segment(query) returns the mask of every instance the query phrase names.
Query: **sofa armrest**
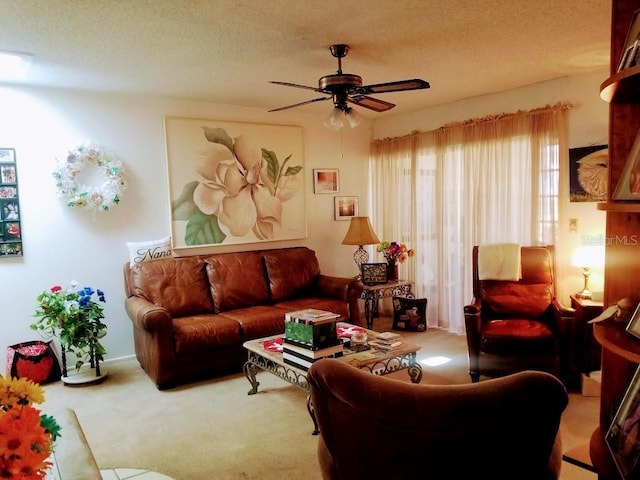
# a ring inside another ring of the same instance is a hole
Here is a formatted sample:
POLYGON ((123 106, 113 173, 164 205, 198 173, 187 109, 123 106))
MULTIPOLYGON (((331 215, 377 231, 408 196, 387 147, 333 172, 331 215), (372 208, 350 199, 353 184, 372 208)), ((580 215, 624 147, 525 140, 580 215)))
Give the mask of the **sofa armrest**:
POLYGON ((67 408, 62 408, 44 412, 53 416, 61 428, 61 436, 55 441, 54 458, 55 464, 53 468, 58 470, 59 476, 54 474, 51 478, 61 478, 67 480, 99 480, 103 478, 74 410, 67 408))
POLYGON ((349 309, 349 323, 357 325, 361 324, 358 300, 362 291, 362 284, 356 279, 352 278, 328 276, 320 274, 316 280, 316 286, 319 294, 325 297, 338 299, 347 302, 349 309))
POLYGON ((133 329, 136 357, 143 368, 160 389, 172 387, 175 381, 175 373, 176 364, 173 343, 173 326, 172 317, 169 311, 162 307, 155 305, 140 297, 127 297, 125 301, 125 309, 133 324, 133 329))
POLYGON ((125 299, 125 310, 136 327, 149 332, 160 332, 164 330, 170 332, 172 329, 172 317, 168 310, 162 307, 155 305, 140 297, 129 297, 125 299))

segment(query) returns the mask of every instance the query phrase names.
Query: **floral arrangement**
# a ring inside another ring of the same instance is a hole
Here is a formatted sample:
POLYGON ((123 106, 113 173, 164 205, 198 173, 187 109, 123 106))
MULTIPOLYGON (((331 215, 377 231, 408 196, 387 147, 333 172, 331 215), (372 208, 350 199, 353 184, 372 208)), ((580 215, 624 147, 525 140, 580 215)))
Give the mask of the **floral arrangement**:
POLYGON ((43 414, 37 409, 32 404, 44 402, 44 395, 41 387, 27 379, 7 378, 0 376, 0 478, 7 479, 33 480, 44 479, 48 469, 52 466, 52 462, 48 460, 53 450, 53 443, 60 435, 60 428, 56 421, 53 417, 43 414))
MULTIPOLYGON (((69 351, 76 356, 76 370, 80 369, 82 365, 88 361, 93 366, 95 360, 102 360, 106 351, 98 340, 106 334, 106 326, 102 321, 104 314, 103 307, 96 301, 105 302, 105 295, 101 289, 94 290, 90 286, 77 290, 78 282, 72 281, 67 289, 57 286, 51 287, 49 291, 45 291, 37 296, 38 306, 35 313, 37 321, 31 325, 31 329, 40 331, 46 334, 59 337, 64 352, 69 351)), ((66 369, 66 361, 63 357, 63 369, 66 369)))
POLYGON ((404 263, 409 258, 414 257, 416 253, 414 249, 410 249, 403 243, 383 241, 378 244, 377 251, 383 254, 387 262, 393 262, 404 263))
POLYGON ((242 237, 253 234, 258 240, 272 240, 282 226, 283 204, 295 197, 302 187, 301 165, 290 165, 291 154, 280 161, 275 152, 255 145, 249 136, 243 135, 233 138, 222 128, 203 127, 204 135, 208 142, 224 147, 216 150, 216 154, 204 157, 197 169, 200 178, 186 184, 179 198, 171 202, 174 220, 187 221, 185 239, 186 245, 215 244, 223 243, 227 236, 242 237))
POLYGON ((96 146, 86 146, 82 145, 70 151, 65 161, 59 163, 53 174, 56 181, 56 186, 59 195, 68 198, 67 206, 102 211, 108 211, 110 207, 119 203, 122 193, 128 186, 126 171, 121 161, 112 154, 96 146), (79 183, 77 177, 84 169, 92 167, 98 169, 104 176, 104 182, 98 186, 79 183))

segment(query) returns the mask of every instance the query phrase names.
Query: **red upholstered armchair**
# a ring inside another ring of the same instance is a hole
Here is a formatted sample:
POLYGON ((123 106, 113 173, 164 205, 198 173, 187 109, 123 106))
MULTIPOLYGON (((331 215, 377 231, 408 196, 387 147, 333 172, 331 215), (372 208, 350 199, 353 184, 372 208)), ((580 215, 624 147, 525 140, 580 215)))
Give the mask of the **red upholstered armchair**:
POLYGON ((496 377, 524 370, 541 370, 554 374, 566 382, 569 371, 569 334, 575 313, 573 309, 562 307, 555 296, 555 285, 554 246, 524 246, 520 248, 521 280, 496 280, 479 278, 478 257, 478 246, 474 246, 472 253, 473 269, 473 302, 464 307, 465 322, 469 359, 469 372, 473 382, 478 382, 481 375, 496 377))
POLYGON ((415 384, 365 372, 337 359, 321 359, 313 364, 308 373, 311 401, 319 425, 318 450, 319 465, 324 480, 411 480, 418 479, 441 480, 464 479, 487 480, 549 480, 559 478, 561 463, 560 419, 568 401, 566 390, 560 381, 549 373, 528 371, 475 384, 443 385, 415 384))

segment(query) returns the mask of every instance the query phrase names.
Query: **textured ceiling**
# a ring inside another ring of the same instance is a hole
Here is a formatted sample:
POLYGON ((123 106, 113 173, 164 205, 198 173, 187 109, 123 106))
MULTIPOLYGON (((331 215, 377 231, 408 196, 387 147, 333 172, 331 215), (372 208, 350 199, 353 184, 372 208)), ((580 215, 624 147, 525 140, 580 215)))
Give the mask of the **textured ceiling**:
MULTIPOLYGON (((337 62, 328 51, 329 44, 348 43, 351 51, 343 61, 343 72, 361 75, 365 85, 419 77, 432 83, 429 90, 382 94, 378 98, 398 104, 387 113, 375 113, 359 107, 359 113, 371 117, 410 112, 426 107, 607 67, 609 58, 611 0, 326 0, 322 1, 290 0, 0 0, 0 49, 35 54, 34 61, 25 84, 107 92, 121 92, 167 96, 270 109, 319 97, 315 92, 269 84, 269 80, 286 81, 316 87, 319 77, 336 72, 337 62)), ((328 101, 299 107, 311 113, 330 110, 328 101)))

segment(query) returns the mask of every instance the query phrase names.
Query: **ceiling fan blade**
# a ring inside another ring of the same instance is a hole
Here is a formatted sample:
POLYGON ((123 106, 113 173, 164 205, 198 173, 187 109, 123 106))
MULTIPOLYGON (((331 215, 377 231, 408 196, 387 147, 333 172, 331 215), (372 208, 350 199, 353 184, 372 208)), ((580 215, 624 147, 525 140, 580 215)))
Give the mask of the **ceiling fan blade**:
POLYGON ((273 81, 269 81, 269 83, 286 86, 311 90, 318 92, 323 92, 319 88, 302 85, 287 82, 273 81))
POLYGON ((268 112, 274 112, 288 109, 320 101, 327 100, 331 99, 331 97, 321 97, 314 99, 294 104, 274 109, 268 110, 268 112))
POLYGON ((365 95, 368 94, 372 94, 413 90, 430 88, 430 84, 424 80, 418 79, 413 79, 409 80, 405 80, 363 86, 356 89, 356 93, 365 95))
POLYGON ((377 98, 370 97, 362 95, 355 96, 349 96, 348 99, 351 103, 373 110, 377 112, 381 112, 389 110, 395 107, 395 104, 377 99, 377 98))

